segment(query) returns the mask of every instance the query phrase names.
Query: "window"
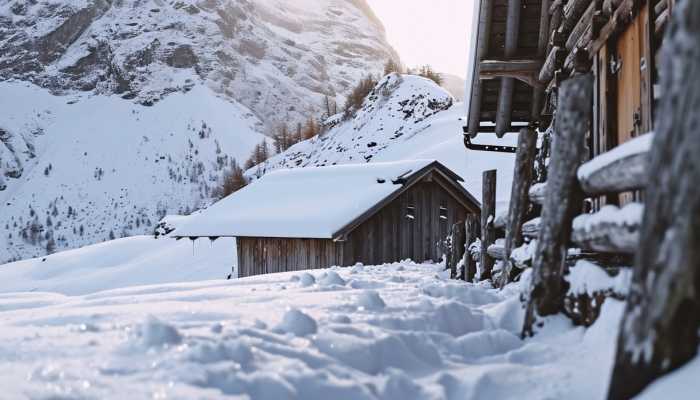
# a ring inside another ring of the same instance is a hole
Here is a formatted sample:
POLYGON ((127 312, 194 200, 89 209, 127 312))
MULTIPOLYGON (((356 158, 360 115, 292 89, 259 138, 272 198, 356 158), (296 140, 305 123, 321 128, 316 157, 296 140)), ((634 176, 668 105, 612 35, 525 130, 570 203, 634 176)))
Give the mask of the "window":
POLYGON ((446 207, 442 206, 440 206, 439 215, 440 220, 443 221, 447 221, 448 217, 448 211, 446 207))
POLYGON ((415 206, 413 205, 408 205, 406 211, 406 218, 412 221, 413 220, 415 219, 415 206))

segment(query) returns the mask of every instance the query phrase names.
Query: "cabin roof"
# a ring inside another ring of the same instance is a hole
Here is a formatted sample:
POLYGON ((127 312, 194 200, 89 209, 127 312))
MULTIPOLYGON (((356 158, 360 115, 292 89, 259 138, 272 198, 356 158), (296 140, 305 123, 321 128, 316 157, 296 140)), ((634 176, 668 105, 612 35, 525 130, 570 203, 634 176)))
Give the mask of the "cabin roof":
POLYGON ((206 209, 189 217, 175 229, 171 236, 178 237, 252 237, 337 239, 348 233, 411 186, 432 172, 436 172, 447 178, 462 202, 471 204, 476 208, 480 207, 479 202, 459 183, 463 179, 435 160, 412 160, 394 162, 340 165, 323 167, 301 168, 280 170, 269 173, 237 192, 225 198, 206 209))
POLYGON ((495 132, 500 136, 508 132, 515 132, 537 119, 540 110, 542 93, 537 93, 536 78, 547 50, 548 36, 547 18, 550 0, 477 0, 474 9, 478 22, 473 28, 476 39, 475 50, 470 58, 471 96, 468 102, 468 123, 464 130, 473 137, 480 132, 495 132), (507 79, 511 81, 510 88, 502 83, 507 79))

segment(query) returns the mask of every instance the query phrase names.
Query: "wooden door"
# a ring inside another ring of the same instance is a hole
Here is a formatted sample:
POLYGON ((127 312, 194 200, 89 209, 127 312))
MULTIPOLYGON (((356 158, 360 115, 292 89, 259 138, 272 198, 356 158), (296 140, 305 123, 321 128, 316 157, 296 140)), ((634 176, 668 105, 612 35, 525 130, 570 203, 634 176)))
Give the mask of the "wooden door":
MULTIPOLYGON (((612 61, 612 69, 616 70, 616 133, 613 145, 619 145, 652 129, 652 76, 651 72, 653 60, 651 42, 648 2, 627 28, 619 37, 616 44, 616 57, 612 61)), ((624 193, 619 198, 620 204, 625 204, 640 198, 638 193, 624 193)))

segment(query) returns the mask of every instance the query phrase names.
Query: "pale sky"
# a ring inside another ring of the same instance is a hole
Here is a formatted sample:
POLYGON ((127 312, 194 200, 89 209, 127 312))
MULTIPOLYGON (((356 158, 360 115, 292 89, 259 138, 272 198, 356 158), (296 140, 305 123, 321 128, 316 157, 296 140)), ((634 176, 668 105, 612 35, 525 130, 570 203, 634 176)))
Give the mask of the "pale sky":
POLYGON ((367 0, 386 28, 388 41, 398 52, 406 66, 413 67, 425 64, 431 64, 436 71, 454 74, 465 78, 467 66, 467 51, 469 44, 470 25, 472 20, 471 14, 474 0, 367 0))

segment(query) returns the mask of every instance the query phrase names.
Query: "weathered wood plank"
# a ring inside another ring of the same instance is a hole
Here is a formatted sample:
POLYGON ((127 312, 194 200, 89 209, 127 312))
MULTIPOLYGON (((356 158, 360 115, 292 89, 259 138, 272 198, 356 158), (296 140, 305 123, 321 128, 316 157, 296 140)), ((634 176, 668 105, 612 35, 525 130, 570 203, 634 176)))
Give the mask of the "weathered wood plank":
POLYGON ((696 357, 700 343, 700 195, 698 185, 700 178, 700 134, 697 111, 700 107, 700 3, 694 0, 676 2, 661 54, 660 76, 664 94, 658 106, 655 136, 650 155, 650 177, 645 197, 645 209, 639 249, 636 254, 635 267, 625 312, 620 326, 615 363, 607 399, 633 398, 658 377, 677 369, 696 357))
POLYGON ((558 107, 554 129, 555 135, 549 167, 547 193, 542 216, 542 225, 534 261, 531 288, 523 331, 523 335, 532 335, 535 321, 540 316, 555 314, 561 310, 564 286, 563 277, 566 271, 566 260, 567 247, 570 237, 573 217, 582 209, 582 194, 576 180, 576 171, 586 155, 585 139, 591 125, 592 99, 592 75, 582 75, 563 82, 559 90, 558 107))
POLYGON ((648 153, 653 139, 653 134, 649 133, 633 139, 597 157, 582 165, 578 170, 577 175, 582 188, 586 194, 593 196, 597 195, 618 193, 626 191, 643 189, 646 185, 649 175, 648 153))
POLYGON ((483 172, 483 189, 482 200, 481 223, 481 243, 482 249, 480 262, 481 280, 491 279, 494 260, 488 254, 488 247, 495 242, 495 231, 493 224, 495 217, 496 187, 497 170, 489 170, 483 172))
POLYGON ((572 231, 572 240, 579 248, 590 251, 609 253, 634 254, 638 249, 643 207, 640 203, 630 203, 621 209, 612 205, 605 206, 599 212, 592 214, 586 214, 576 217, 573 222, 572 231))

